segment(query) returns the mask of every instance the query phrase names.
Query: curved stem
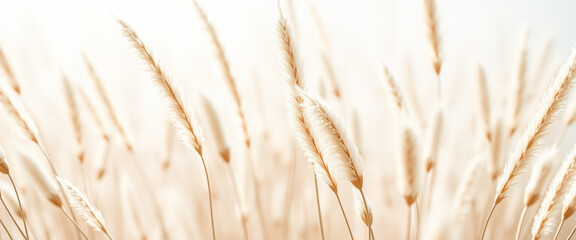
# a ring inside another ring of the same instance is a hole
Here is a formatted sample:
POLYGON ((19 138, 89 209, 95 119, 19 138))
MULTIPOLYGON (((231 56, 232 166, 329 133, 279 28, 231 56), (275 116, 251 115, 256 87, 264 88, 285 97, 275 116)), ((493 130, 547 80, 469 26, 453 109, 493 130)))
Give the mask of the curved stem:
POLYGON ((576 231, 576 225, 571 231, 568 237, 567 236, 567 240, 570 240, 576 231))
POLYGON ((352 240, 354 240, 354 237, 351 230, 350 224, 349 224, 347 216, 342 205, 341 200, 338 193, 336 192, 335 191, 335 195, 337 199, 338 203, 342 213, 348 229, 351 239, 352 240))
POLYGON ((517 228, 515 238, 515 240, 519 240, 522 227, 524 222, 525 216, 527 212, 528 206, 525 205, 522 211, 519 222, 517 228))
MULTIPOLYGON (((359 189, 363 202, 364 206, 367 212, 369 210, 368 205, 366 199, 366 198, 362 189, 359 189)), ((369 227, 368 225, 369 235, 369 239, 373 239, 372 236, 374 235, 373 232, 372 227, 372 223, 371 221, 369 227)), ((369 220, 372 221, 372 219, 369 220)))
POLYGON ((7 211, 10 217, 14 223, 17 227, 19 231, 22 235, 24 238, 28 239, 27 237, 18 224, 10 211, 4 200, 4 198, 0 197, 0 199, 3 205, 7 211))
POLYGON ((214 223, 213 204, 212 197, 212 193, 211 188, 208 171, 206 165, 204 158, 202 154, 200 154, 200 156, 203 166, 205 174, 207 184, 209 200, 210 216, 211 220, 212 238, 213 240, 217 239, 216 238, 214 223))
POLYGON ((64 213, 67 217, 74 225, 83 236, 88 240, 90 240, 90 239, 86 234, 81 228, 78 224, 70 215, 62 206, 60 208, 64 213))
POLYGON ((262 230, 264 235, 264 239, 268 239, 268 230, 265 221, 264 212, 263 214, 261 199, 260 189, 258 181, 256 177, 256 175, 253 162, 252 161, 251 152, 251 148, 250 146, 246 146, 247 161, 250 173, 254 188, 256 209, 257 209, 260 220, 262 230))
POLYGON ((247 240, 249 239, 248 234, 246 219, 243 202, 240 193, 238 183, 237 183, 233 169, 230 165, 231 164, 227 164, 229 172, 233 187, 234 192, 236 196, 237 205, 241 215, 241 223, 243 231, 244 239, 247 240))
POLYGON ((24 214, 21 202, 17 188, 11 174, 8 174, 8 176, 14 189, 16 195, 20 210, 20 214, 21 214, 25 230, 26 234, 26 239, 29 239, 29 234, 26 221, 26 218, 24 214))
POLYGON ((554 236, 553 240, 556 240, 558 237, 563 225, 564 225, 565 221, 565 219, 563 215, 559 226, 554 236))
POLYGON ((483 240, 485 235, 488 224, 491 217, 493 213, 496 206, 496 202, 494 202, 492 206, 488 216, 485 223, 482 231, 481 240, 483 240))
POLYGON ((319 221, 321 235, 321 239, 324 240, 325 238, 323 224, 321 209, 320 201, 319 199, 318 182, 316 176, 316 174, 314 174, 314 179, 315 189, 316 199, 317 209, 319 221))
POLYGON ((2 220, 0 218, 0 223, 7 233, 10 239, 13 240, 13 238, 11 234, 10 233, 2 220))

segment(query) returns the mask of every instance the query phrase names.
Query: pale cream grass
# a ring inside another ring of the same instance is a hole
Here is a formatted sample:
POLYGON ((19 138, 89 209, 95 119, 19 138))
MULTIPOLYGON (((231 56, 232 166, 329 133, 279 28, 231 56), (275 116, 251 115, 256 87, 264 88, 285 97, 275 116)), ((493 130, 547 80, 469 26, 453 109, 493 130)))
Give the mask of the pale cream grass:
POLYGON ((9 80, 12 89, 18 94, 20 94, 21 90, 21 89, 18 82, 15 77, 11 67, 1 47, 0 48, 0 64, 4 71, 8 77, 8 82, 9 80))
POLYGON ((112 239, 107 230, 105 226, 105 221, 102 215, 98 209, 93 205, 89 201, 74 185, 67 181, 57 176, 56 175, 56 179, 61 183, 64 188, 64 192, 68 197, 72 208, 79 216, 83 218, 88 225, 92 227, 95 231, 99 231, 105 233, 108 238, 112 239))
POLYGON ((524 205, 528 207, 534 204, 540 200, 541 194, 545 189, 547 185, 550 174, 554 165, 554 162, 557 151, 555 148, 550 150, 546 151, 539 157, 534 166, 531 174, 530 179, 526 187, 524 197, 524 205))
POLYGON ((333 63, 330 58, 326 53, 322 52, 321 55, 322 62, 324 65, 326 70, 327 76, 328 79, 332 87, 332 93, 338 98, 342 97, 341 96, 341 88, 338 83, 337 79, 337 75, 334 68, 333 63))
POLYGON ((421 165, 419 159, 416 133, 414 131, 413 127, 408 124, 406 124, 403 128, 400 139, 401 149, 398 165, 399 173, 399 179, 398 183, 401 192, 407 205, 410 206, 416 201, 421 190, 422 185, 421 181, 422 181, 421 165))
POLYGON ((563 206, 567 198, 568 193, 573 186, 576 179, 576 145, 565 158, 562 164, 554 176, 539 207, 534 219, 534 223, 532 227, 532 239, 540 239, 557 229, 563 206))
POLYGON ((482 65, 478 64, 477 68, 478 74, 477 80, 478 84, 478 92, 481 112, 481 116, 483 121, 486 133, 486 138, 490 141, 492 140, 492 136, 490 126, 491 128, 491 122, 490 101, 490 97, 488 83, 486 77, 485 71, 482 65))
POLYGON ((493 132, 490 134, 492 141, 488 142, 490 143, 491 158, 489 160, 487 165, 488 169, 488 173, 492 181, 496 181, 501 170, 501 164, 502 152, 504 148, 502 145, 506 143, 504 136, 504 123, 502 118, 498 118, 494 123, 492 129, 489 131, 493 132))
POLYGON ((391 96, 392 100, 394 103, 394 105, 398 111, 402 113, 407 114, 408 112, 405 101, 403 97, 402 93, 398 84, 394 77, 390 72, 387 66, 385 64, 383 67, 384 78, 385 80, 385 84, 389 90, 389 96, 391 96))
MULTIPOLYGON (((497 205, 509 195, 513 188, 512 187, 517 183, 524 172, 528 170, 533 160, 537 155, 537 151, 543 143, 544 137, 548 134, 550 125, 556 120, 558 114, 563 108, 565 103, 574 89, 574 83, 572 80, 576 71, 576 48, 575 48, 558 73, 556 77, 551 83, 541 101, 538 110, 525 130, 518 143, 515 150, 512 153, 497 183, 496 193, 494 199, 493 205, 486 222, 487 224, 496 205, 497 205)), ((484 230, 482 236, 484 236, 484 230)))
POLYGON ((330 154, 337 158, 338 166, 337 172, 341 174, 357 188, 362 190, 363 182, 363 161, 356 146, 347 135, 333 111, 323 100, 313 97, 302 91, 299 92, 303 99, 304 114, 315 120, 310 127, 314 133, 314 135, 321 136, 320 145, 320 149, 324 148, 330 154))
POLYGON ((454 209, 454 221, 459 224, 469 221, 471 216, 474 216, 474 207, 478 202, 477 195, 479 191, 479 187, 481 180, 480 176, 481 176, 482 165, 485 164, 486 155, 480 154, 472 159, 463 173, 459 182, 456 192, 456 197, 454 201, 456 203, 454 209))
POLYGON ((59 186, 54 176, 49 173, 47 169, 41 166, 37 159, 40 157, 36 156, 32 156, 24 150, 20 150, 19 154, 21 162, 25 167, 29 176, 32 178, 36 185, 44 196, 53 204, 58 207, 62 207, 62 201, 58 193, 59 186))
POLYGON ((38 143, 38 131, 34 123, 29 120, 29 116, 16 105, 15 105, 13 101, 13 97, 10 92, 6 91, 7 90, 0 85, 0 102, 4 107, 8 113, 8 114, 13 116, 12 118, 16 123, 22 129, 25 134, 27 138, 36 143, 38 143))
POLYGON ((222 66, 226 81, 229 87, 240 118, 241 127, 244 135, 244 141, 246 146, 250 149, 251 142, 246 121, 247 121, 245 115, 243 107, 243 103, 240 97, 238 86, 235 79, 232 74, 230 66, 222 45, 219 39, 213 26, 208 19, 207 15, 203 9, 199 4, 197 0, 193 0, 196 9, 203 22, 216 49, 217 58, 221 65, 222 66))
POLYGON ((520 113, 525 90, 526 86, 526 78, 527 46, 527 41, 528 33, 526 29, 523 33, 520 45, 521 46, 520 53, 518 59, 518 66, 514 77, 516 81, 514 83, 515 90, 513 96, 514 97, 511 101, 512 105, 511 113, 512 115, 510 121, 509 135, 512 135, 516 130, 518 126, 519 122, 518 118, 520 113))
POLYGON ((68 107, 68 108, 72 122, 73 132, 79 150, 77 158, 82 164, 84 161, 83 138, 82 127, 82 121, 81 121, 77 97, 74 92, 72 84, 68 78, 64 74, 62 75, 64 88, 64 93, 68 107))
POLYGON ((437 164, 440 147, 442 140, 442 136, 444 123, 444 116, 443 112, 442 107, 439 106, 436 110, 432 128, 431 129, 430 137, 428 143, 428 147, 427 151, 424 165, 426 172, 431 171, 437 164))
POLYGON ((441 41, 440 36, 438 32, 438 21, 437 17, 435 0, 424 0, 424 7, 425 15, 427 26, 427 34, 428 40, 431 46, 432 52, 432 61, 435 73, 439 75, 442 65, 442 57, 440 53, 440 47, 441 41))
POLYGON ((226 140, 222 123, 219 117, 216 109, 212 101, 202 94, 200 94, 201 98, 201 102, 203 107, 206 118, 212 131, 211 132, 216 144, 217 150, 220 156, 226 163, 230 163, 230 148, 226 140))
POLYGON ((166 76, 161 67, 160 67, 152 56, 150 52, 131 27, 121 20, 118 20, 123 29, 125 35, 144 62, 147 69, 152 74, 153 80, 168 105, 171 120, 179 135, 183 144, 191 149, 195 150, 198 154, 202 156, 203 139, 201 129, 198 122, 181 97, 183 95, 172 85, 174 85, 166 76))
POLYGON ((133 148, 132 144, 129 140, 126 131, 124 127, 121 123, 118 116, 116 111, 112 104, 108 94, 106 92, 101 80, 93 66, 87 56, 83 52, 82 56, 91 78, 101 99, 102 100, 110 118, 111 118, 113 124, 117 129, 121 136, 126 147, 128 151, 132 152, 133 148))

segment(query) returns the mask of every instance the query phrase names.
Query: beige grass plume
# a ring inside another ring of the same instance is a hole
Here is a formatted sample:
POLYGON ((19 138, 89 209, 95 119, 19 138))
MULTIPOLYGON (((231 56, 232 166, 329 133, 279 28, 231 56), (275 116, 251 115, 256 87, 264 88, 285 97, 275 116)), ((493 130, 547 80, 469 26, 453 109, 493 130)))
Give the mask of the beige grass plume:
POLYGON ((520 46, 521 46, 520 52, 518 60, 518 66, 517 71, 515 74, 515 86, 514 99, 512 99, 512 107, 511 114, 512 114, 509 131, 509 135, 513 135, 518 126, 519 122, 518 118, 520 113, 525 90, 526 86, 526 79, 527 45, 527 38, 528 34, 526 30, 523 33, 523 34, 520 46))
POLYGON ((440 44, 441 40, 438 31, 438 22, 436 10, 436 5, 434 0, 424 0, 424 7, 427 27, 427 31, 428 39, 432 49, 432 61, 435 73, 439 75, 442 65, 442 57, 440 54, 440 44))
POLYGON ((541 194, 545 189, 547 185, 549 177, 553 167, 555 158, 556 150, 552 149, 543 153, 541 157, 537 161, 534 166, 531 174, 530 179, 526 187, 524 197, 524 202, 525 206, 531 206, 537 202, 541 198, 541 194))
MULTIPOLYGON (((556 77, 551 83, 541 101, 538 110, 520 138, 520 141, 508 160, 504 169, 498 180, 493 206, 490 212, 492 212, 497 205, 509 195, 513 188, 512 187, 517 183, 524 172, 528 170, 534 157, 537 156, 537 151, 542 144, 542 140, 547 134, 550 126, 554 121, 575 87, 572 80, 576 71, 576 47, 558 73, 556 77)), ((491 215, 490 213, 486 223, 487 223, 491 215)))
POLYGON ((338 159, 337 161, 341 167, 338 171, 358 189, 362 189, 363 185, 363 173, 364 163, 360 155, 356 146, 347 135, 340 123, 337 119, 335 114, 327 104, 320 99, 313 97, 302 91, 299 92, 303 99, 302 103, 306 115, 314 119, 311 127, 317 134, 322 135, 321 145, 325 145, 328 150, 338 159))
POLYGON ((23 111, 22 111, 20 107, 13 102, 13 98, 10 92, 6 91, 7 90, 0 85, 0 103, 5 109, 15 122, 23 131, 28 139, 29 139, 35 143, 39 144, 38 135, 38 131, 34 123, 29 120, 29 116, 23 111))
POLYGON ((78 100, 74 92, 73 88, 69 79, 64 75, 62 75, 64 87, 64 91, 69 110, 75 137, 76 142, 79 148, 78 159, 81 163, 84 161, 83 140, 82 127, 78 103, 78 100))
POLYGON ((438 157, 442 138, 442 134, 443 130, 444 122, 443 112, 441 107, 438 107, 435 114, 433 126, 428 143, 428 147, 424 164, 426 172, 430 172, 435 166, 438 160, 438 157))
POLYGON ((21 90, 19 84, 15 77, 11 67, 10 66, 3 51, 2 50, 1 46, 0 49, 0 64, 3 69, 7 75, 10 82, 11 88, 19 95, 21 90))
POLYGON ((173 85, 173 83, 169 81, 161 68, 156 62, 147 48, 130 26, 121 20, 117 20, 123 28, 124 34, 130 42, 132 46, 138 53, 144 62, 146 67, 152 74, 154 82, 165 99, 170 111, 170 119, 175 127, 184 145, 194 150, 200 155, 202 154, 203 139, 200 126, 190 110, 186 106, 181 94, 173 85))
POLYGON ((399 186, 407 205, 410 206, 416 201, 421 189, 421 165, 419 161, 417 142, 416 135, 411 126, 406 125, 402 131, 400 140, 401 148, 401 155, 399 165, 398 163, 400 177, 399 186))
POLYGON ((209 124, 214 141, 215 139, 217 149, 220 156, 226 163, 230 163, 230 149, 225 136, 223 126, 214 104, 205 96, 202 94, 200 94, 201 98, 201 102, 209 124))
POLYGON ((394 77, 385 64, 383 67, 384 78, 385 80, 385 84, 389 90, 390 95, 394 103, 394 105, 397 109, 399 111, 402 113, 407 114, 408 112, 406 105, 406 103, 403 97, 402 93, 398 84, 394 77))
POLYGON ((477 69, 478 67, 478 90, 481 113, 481 115, 484 125, 486 133, 486 138, 490 141, 492 140, 492 136, 490 128, 491 126, 490 100, 490 98, 488 83, 486 78, 485 71, 482 65, 478 64, 477 69))
POLYGON ((207 185, 209 201, 210 215, 212 234, 212 239, 216 240, 216 231, 214 225, 214 219, 212 194, 209 175, 203 153, 203 140, 201 128, 190 110, 186 107, 181 94, 168 79, 163 71, 144 44, 130 26, 121 20, 117 19, 118 22, 122 27, 125 36, 130 42, 132 46, 138 53, 144 62, 148 70, 152 73, 153 81, 157 86, 160 92, 163 96, 169 108, 170 118, 177 132, 185 146, 196 151, 200 157, 204 170, 207 185))
POLYGON ((537 203, 541 198, 542 193, 546 190, 545 188, 549 181, 549 177, 551 174, 557 150, 556 148, 552 148, 545 151, 536 161, 535 165, 532 170, 530 178, 525 190, 524 197, 524 205, 520 217, 516 232, 516 240, 520 239, 522 232, 522 228, 524 224, 526 215, 529 208, 537 203))
POLYGON ((50 174, 47 169, 41 167, 39 162, 35 158, 31 156, 24 150, 20 150, 19 153, 21 161, 27 170, 28 174, 34 181, 44 196, 53 204, 58 207, 62 207, 62 200, 59 195, 58 192, 59 187, 57 182, 53 175, 50 174))
POLYGON ((109 97, 106 92, 102 84, 101 80, 89 59, 85 54, 82 54, 83 59, 88 70, 89 74, 95 85, 98 93, 104 104, 104 105, 108 112, 113 124, 117 129, 121 136, 126 147, 130 151, 134 150, 132 144, 129 140, 124 127, 121 123, 111 102, 109 97))
POLYGON ((541 238, 557 229, 563 206, 569 192, 574 185, 574 181, 576 180, 576 145, 566 157, 554 176, 547 190, 535 216, 532 228, 532 239, 541 239, 541 238))
POLYGON ((87 224, 92 227, 95 231, 99 231, 105 233, 108 238, 112 239, 107 230, 105 226, 105 221, 102 215, 98 209, 88 201, 88 199, 73 185, 69 182, 57 176, 56 178, 62 185, 64 189, 64 193, 68 196, 72 209, 80 216, 84 219, 87 224))
POLYGON ((241 127, 244 134, 244 140, 247 147, 250 147, 251 142, 247 126, 246 119, 243 107, 243 103, 240 96, 237 83, 232 74, 230 66, 222 45, 219 39, 213 26, 210 22, 205 12, 198 2, 197 0, 193 0, 195 7, 203 22, 216 49, 217 58, 222 66, 224 73, 226 81, 230 89, 232 96, 237 108, 238 114, 240 118, 241 123, 241 127))
POLYGON ((372 230, 372 216, 373 214, 363 190, 363 167, 364 163, 356 145, 348 136, 339 122, 336 116, 331 109, 323 100, 311 96, 303 91, 299 91, 302 97, 305 116, 310 116, 312 120, 311 128, 314 136, 318 136, 320 148, 326 149, 327 154, 333 157, 336 165, 336 172, 346 178, 356 189, 360 196, 354 199, 362 201, 359 203, 359 213, 368 229, 370 238, 374 239, 374 234, 372 230))

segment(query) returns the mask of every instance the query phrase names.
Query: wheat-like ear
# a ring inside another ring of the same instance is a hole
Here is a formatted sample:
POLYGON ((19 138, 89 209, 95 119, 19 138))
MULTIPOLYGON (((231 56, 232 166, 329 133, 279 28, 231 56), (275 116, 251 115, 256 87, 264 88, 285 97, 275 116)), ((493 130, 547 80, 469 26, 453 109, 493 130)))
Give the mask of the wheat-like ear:
MULTIPOLYGON (((540 103, 539 107, 532 120, 524 131, 515 150, 513 150, 497 183, 496 193, 494 199, 491 210, 485 223, 486 227, 496 206, 509 195, 513 188, 512 187, 517 183, 524 172, 528 170, 542 143, 544 138, 548 134, 550 126, 556 119, 558 114, 563 108, 567 100, 575 88, 573 79, 576 72, 576 48, 573 48, 571 55, 565 62, 553 81, 550 84, 540 103)), ((484 237, 486 228, 485 226, 482 234, 482 238, 484 237)))
POLYGON ((18 107, 14 104, 12 96, 3 86, 0 86, 0 102, 4 107, 8 113, 8 114, 13 116, 12 118, 16 123, 24 132, 27 138, 36 143, 38 143, 38 131, 36 127, 33 122, 29 120, 29 116, 18 107))
POLYGON ((107 230, 105 226, 105 221, 102 215, 98 209, 90 203, 86 197, 71 183, 57 176, 56 178, 62 185, 64 189, 64 193, 68 196, 72 209, 85 220, 86 223, 90 226, 96 231, 100 231, 104 233, 111 239, 107 230))
POLYGON ((202 105, 208 121, 212 131, 212 135, 216 143, 217 149, 219 154, 226 163, 230 163, 230 149, 225 136, 223 126, 217 113, 216 109, 211 101, 207 97, 200 93, 202 105))
POLYGON ((244 141, 246 146, 250 147, 251 142, 250 137, 248 131, 246 120, 243 107, 243 103, 241 99, 236 81, 234 78, 227 58, 222 45, 219 39, 213 26, 210 22, 205 12, 198 2, 197 0, 193 0, 195 7, 203 22, 216 49, 217 58, 222 66, 224 73, 226 81, 229 87, 232 94, 233 99, 236 105, 241 124, 241 126, 244 136, 244 141))
POLYGON ((531 174, 530 179, 526 187, 524 197, 524 204, 527 208, 534 204, 539 200, 540 200, 541 194, 544 191, 549 179, 548 178, 552 170, 554 162, 554 158, 557 152, 556 149, 552 149, 545 152, 536 162, 531 174))
POLYGON ((78 101, 73 89, 72 84, 68 78, 64 75, 62 75, 64 87, 64 91, 69 110, 75 137, 76 142, 79 148, 78 159, 81 163, 84 161, 83 140, 82 128, 79 110, 78 101))
POLYGON ((311 128, 319 135, 323 135, 323 140, 320 141, 320 145, 324 147, 335 157, 342 167, 338 171, 358 189, 362 189, 363 183, 363 161, 356 146, 347 135, 340 123, 331 109, 323 100, 311 96, 303 91, 299 91, 300 95, 303 99, 303 105, 306 116, 310 116, 313 121, 311 128))
POLYGON ((535 216, 532 231, 532 235, 533 239, 539 239, 556 229, 558 225, 558 220, 561 216, 563 205, 571 188, 574 186, 574 182, 576 179, 576 145, 568 156, 567 155, 557 172, 549 186, 535 216))
POLYGON ((44 196, 53 204, 58 207, 62 207, 62 201, 58 193, 59 186, 54 177, 54 176, 48 173, 47 170, 41 167, 39 162, 23 150, 19 151, 21 161, 27 170, 29 175, 35 182, 44 196))
POLYGON ((19 95, 21 90, 19 84, 14 75, 12 69, 9 64, 3 52, 1 46, 0 48, 0 64, 3 69, 7 75, 10 82, 11 88, 19 95))
POLYGON ((455 200, 455 204, 454 219, 457 223, 467 221, 466 217, 473 214, 474 209, 473 208, 474 203, 478 201, 476 197, 478 190, 479 176, 482 169, 482 165, 485 160, 485 155, 481 154, 473 158, 462 176, 460 183, 457 188, 457 192, 455 200))
POLYGON ((111 119, 113 124, 117 129, 121 136, 124 142, 126 148, 130 151, 134 150, 132 144, 129 140, 125 129, 121 123, 111 102, 109 97, 106 92, 102 84, 102 82, 96 71, 87 56, 83 52, 82 56, 90 76, 94 83, 97 91, 100 96, 111 119))
POLYGON ((405 113, 408 113, 405 100, 404 99, 402 93, 398 84, 394 77, 390 72, 387 66, 385 64, 383 67, 383 71, 385 80, 385 84, 389 89, 390 95, 398 111, 405 113))
POLYGON ((576 71, 576 48, 574 48, 571 55, 565 63, 548 89, 541 102, 538 110, 529 126, 525 130, 515 151, 514 150, 506 165, 501 176, 498 181, 495 199, 495 204, 497 204, 505 198, 510 192, 511 188, 518 181, 520 177, 529 167, 539 148, 542 143, 542 139, 547 135, 550 126, 557 117, 558 113, 563 109, 565 103, 574 89, 574 81, 572 80, 576 71))
POLYGON ((515 76, 516 80, 515 85, 514 99, 512 99, 512 107, 511 114, 512 114, 509 131, 508 135, 512 135, 516 130, 519 124, 518 119, 521 110, 522 102, 526 85, 525 72, 526 74, 526 62, 527 46, 526 48, 528 32, 525 30, 522 37, 520 46, 521 46, 520 52, 518 60, 518 66, 517 71, 515 76))
POLYGON ((440 44, 441 40, 438 31, 438 21, 436 13, 436 5, 434 0, 424 0, 424 5, 425 15, 427 27, 427 31, 428 39, 432 49, 432 61, 436 75, 439 75, 442 65, 442 57, 440 54, 440 44))
POLYGON ((425 168, 426 172, 431 171, 435 166, 438 160, 438 156, 441 142, 442 138, 443 126, 444 125, 443 120, 444 119, 443 114, 442 108, 438 107, 435 114, 434 123, 428 144, 428 149, 426 155, 425 164, 425 168))
POLYGON ((412 127, 407 124, 404 128, 400 139, 402 147, 400 161, 398 165, 400 170, 400 177, 399 186, 407 205, 411 206, 416 201, 421 189, 421 166, 419 161, 417 143, 416 135, 412 127))
POLYGON ((168 105, 170 113, 170 118, 180 137, 184 145, 194 150, 200 155, 202 155, 203 140, 200 127, 192 113, 186 106, 179 92, 168 79, 161 68, 154 59, 150 52, 138 36, 128 24, 121 20, 117 20, 122 27, 125 36, 130 42, 132 46, 138 53, 141 58, 144 62, 147 68, 152 74, 154 82, 168 105))
POLYGON ((479 98, 481 113, 482 118, 484 125, 486 133, 486 137, 490 142, 492 139, 492 135, 490 131, 491 123, 490 102, 490 98, 488 85, 484 68, 479 63, 477 67, 478 75, 477 81, 478 79, 479 98))

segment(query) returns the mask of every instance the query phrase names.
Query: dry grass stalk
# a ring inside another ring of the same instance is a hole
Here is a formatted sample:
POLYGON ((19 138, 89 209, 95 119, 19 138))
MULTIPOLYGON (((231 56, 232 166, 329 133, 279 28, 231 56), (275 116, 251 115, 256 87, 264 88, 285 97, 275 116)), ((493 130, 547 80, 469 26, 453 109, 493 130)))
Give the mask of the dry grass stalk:
POLYGON ((78 105, 78 100, 73 90, 72 84, 68 78, 64 75, 62 75, 63 79, 64 87, 64 91, 67 102, 70 115, 74 132, 76 142, 79 148, 79 152, 77 157, 80 163, 83 164, 84 160, 83 140, 82 127, 82 122, 80 118, 79 106, 78 105))
POLYGON ((125 145, 126 149, 131 152, 133 151, 133 147, 131 143, 128 139, 125 129, 121 123, 108 95, 107 94, 101 80, 89 59, 85 54, 82 54, 85 64, 88 70, 90 76, 93 81, 97 91, 100 96, 101 100, 102 100, 110 118, 111 118, 113 124, 117 129, 121 136, 125 145))
POLYGON ((210 207, 210 215, 212 230, 212 238, 216 240, 216 235, 214 225, 214 220, 212 194, 208 172, 202 150, 203 139, 201 129, 197 121, 192 114, 192 113, 185 105, 180 93, 167 78, 163 71, 152 56, 150 52, 129 25, 121 20, 117 20, 122 27, 125 36, 130 42, 132 46, 138 53, 144 62, 147 68, 152 74, 154 82, 166 101, 170 112, 170 118, 184 145, 196 151, 200 157, 203 165, 208 191, 210 207))
POLYGON ((203 22, 216 49, 217 58, 221 65, 222 66, 226 81, 229 87, 232 94, 233 99, 236 105, 239 117, 241 122, 241 126, 244 136, 245 145, 249 148, 251 143, 246 122, 243 106, 239 93, 238 86, 233 76, 226 56, 222 45, 217 35, 213 26, 208 19, 207 15, 203 9, 199 4, 197 0, 193 0, 196 9, 203 22))
POLYGON ((18 82, 15 77, 11 67, 7 60, 5 55, 0 46, 0 64, 3 69, 7 75, 10 82, 11 88, 18 94, 22 93, 18 82))
POLYGON ((210 127, 212 131, 211 132, 216 144, 217 150, 220 156, 225 163, 230 163, 230 149, 225 136, 223 126, 217 113, 216 109, 211 101, 204 95, 200 94, 201 98, 201 102, 210 127))
POLYGON ((86 197, 73 185, 69 182, 59 177, 56 177, 59 182, 64 186, 65 194, 67 195, 73 209, 78 215, 82 217, 89 226, 93 227, 95 231, 99 231, 105 233, 108 239, 112 239, 107 230, 105 226, 105 221, 102 215, 98 209, 90 203, 86 197))
POLYGON ((322 62, 324 65, 326 69, 327 75, 327 77, 332 87, 332 93, 338 98, 342 97, 341 96, 341 92, 340 87, 337 80, 337 75, 335 72, 332 62, 327 54, 323 52, 321 55, 322 62))
POLYGON ((558 226, 558 222, 556 221, 561 215, 563 206, 567 198, 567 196, 576 179, 576 147, 574 147, 570 154, 567 155, 562 164, 556 173, 546 192, 534 219, 534 223, 532 227, 532 239, 540 239, 549 233, 553 232, 558 226))
POLYGON ((519 221, 517 228, 516 235, 516 240, 520 239, 522 231, 522 227, 524 223, 526 214, 529 208, 535 204, 540 200, 541 196, 541 192, 543 192, 548 183, 548 179, 552 170, 554 157, 557 152, 557 148, 552 148, 544 153, 537 161, 533 169, 527 186, 526 187, 524 195, 524 205, 519 221))
POLYGON ((361 196, 361 208, 360 214, 362 218, 368 220, 363 222, 368 227, 370 239, 374 237, 372 229, 372 211, 368 205, 367 200, 363 191, 363 160, 359 153, 358 149, 346 134, 343 128, 338 121, 335 115, 326 103, 324 103, 321 99, 315 98, 300 90, 305 116, 309 116, 314 120, 310 128, 314 132, 319 136, 321 148, 325 148, 331 156, 335 158, 335 164, 337 164, 338 173, 343 175, 358 191, 361 196))
MULTIPOLYGON (((530 123, 525 130, 516 149, 512 154, 507 163, 497 183, 497 187, 492 209, 507 197, 515 183, 519 181, 520 176, 528 169, 539 148, 542 143, 542 139, 547 135, 550 126, 554 121, 575 87, 572 80, 576 71, 576 48, 565 63, 558 73, 555 79, 551 83, 546 93, 540 103, 539 109, 530 123)), ((485 222, 489 221, 491 213, 485 222)))
POLYGON ((469 221, 469 215, 473 215, 474 207, 477 201, 476 196, 478 189, 478 185, 480 178, 481 169, 485 159, 484 155, 480 155, 472 159, 463 175, 460 183, 457 188, 457 193, 455 201, 456 205, 455 206, 454 216, 455 223, 459 223, 469 221))
POLYGON ((439 151, 442 138, 443 127, 444 123, 443 122, 444 120, 442 108, 438 107, 436 111, 432 130, 428 144, 428 148, 425 161, 425 168, 426 172, 430 172, 437 164, 439 151))
POLYGON ((27 138, 34 142, 34 143, 38 143, 38 138, 37 134, 38 132, 33 122, 29 121, 27 115, 19 108, 14 104, 13 99, 10 93, 4 88, 0 85, 0 102, 5 108, 8 114, 13 116, 12 118, 20 127, 24 132, 27 138))
POLYGON ((421 172, 419 160, 416 135, 413 129, 409 126, 405 126, 402 132, 401 142, 402 146, 400 162, 398 165, 400 170, 399 186, 402 194, 407 205, 410 206, 416 201, 421 190, 421 172))
POLYGON ((479 95, 481 114, 485 129, 487 138, 490 142, 492 139, 492 135, 490 132, 491 121, 490 104, 490 99, 488 83, 486 78, 485 71, 482 65, 478 64, 478 79, 477 77, 478 83, 479 95))
MULTIPOLYGON (((29 240, 29 235, 26 218, 24 212, 20 198, 20 195, 10 172, 10 169, 6 159, 6 156, 4 150, 0 146, 0 172, 7 175, 9 178, 15 194, 17 201, 17 205, 19 209, 18 213, 17 211, 17 215, 18 215, 22 218, 25 231, 25 238, 29 240)), ((7 207, 7 210, 14 222, 18 227, 18 228, 22 233, 19 226, 13 218, 11 212, 10 212, 7 207)), ((2 195, 2 202, 4 202, 4 198, 5 194, 2 195)), ((9 196, 7 199, 11 199, 10 197, 12 195, 7 195, 9 196)))
POLYGON ((520 45, 521 49, 518 60, 518 66, 517 71, 515 77, 516 80, 515 85, 516 89, 514 93, 514 98, 512 101, 512 116, 510 124, 509 135, 514 134, 518 126, 518 118, 520 113, 526 85, 526 73, 527 51, 527 38, 528 34, 526 30, 523 34, 522 40, 520 45))
POLYGON ((391 96, 395 106, 401 113, 403 113, 407 114, 408 110, 406 106, 406 103, 402 95, 402 93, 398 84, 391 73, 386 65, 384 65, 383 69, 385 81, 385 83, 389 89, 390 95, 388 96, 391 96))

